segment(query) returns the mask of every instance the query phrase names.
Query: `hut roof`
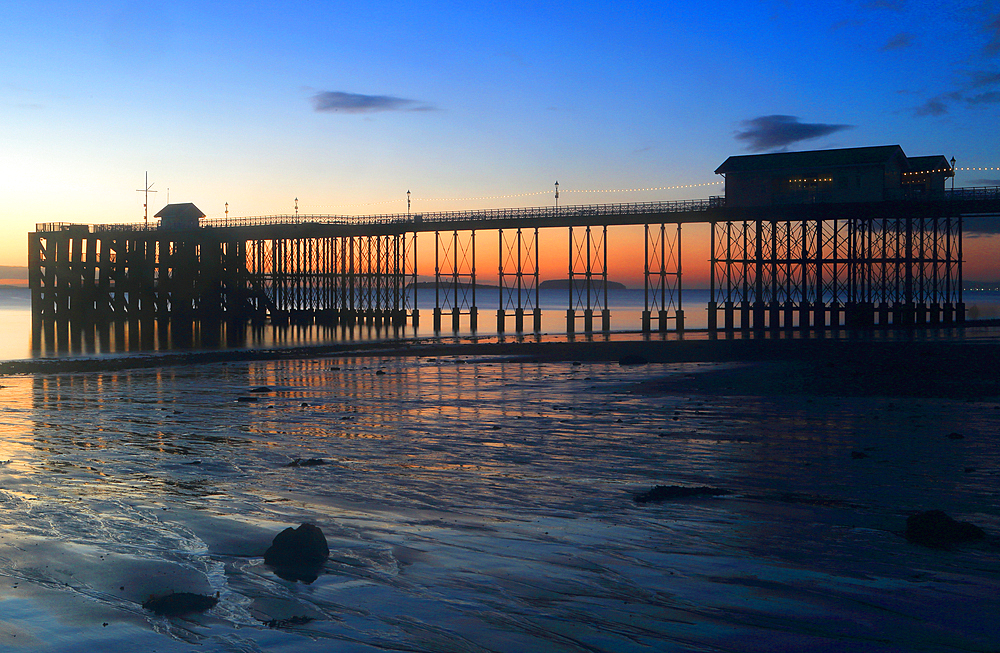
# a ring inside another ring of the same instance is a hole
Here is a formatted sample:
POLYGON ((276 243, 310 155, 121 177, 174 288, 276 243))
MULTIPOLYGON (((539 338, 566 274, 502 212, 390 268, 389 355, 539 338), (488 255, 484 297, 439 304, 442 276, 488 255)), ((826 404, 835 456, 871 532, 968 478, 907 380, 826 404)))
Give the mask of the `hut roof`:
POLYGON ((933 156, 909 157, 907 159, 909 166, 909 172, 947 172, 949 176, 953 174, 950 164, 944 155, 934 155, 933 156))
POLYGON ((865 147, 753 155, 730 156, 715 172, 717 173, 775 171, 789 169, 799 169, 856 166, 887 163, 895 158, 904 159, 902 168, 907 169, 905 154, 899 145, 865 147))
POLYGON ((153 216, 168 221, 197 220, 206 216, 202 211, 201 211, 192 203, 176 203, 167 205, 153 216))

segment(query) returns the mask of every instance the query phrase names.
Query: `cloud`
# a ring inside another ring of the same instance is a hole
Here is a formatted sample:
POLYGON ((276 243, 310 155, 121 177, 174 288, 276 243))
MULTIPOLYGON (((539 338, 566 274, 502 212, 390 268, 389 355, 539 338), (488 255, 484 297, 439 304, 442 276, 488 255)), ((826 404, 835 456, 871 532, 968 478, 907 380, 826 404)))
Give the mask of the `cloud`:
POLYGON ((991 104, 1000 102, 1000 91, 992 91, 966 97, 965 100, 970 104, 991 104))
POLYGON ((888 41, 881 49, 883 52, 902 49, 909 47, 913 44, 913 35, 908 33, 899 33, 888 41))
POLYGON ((903 0, 872 0, 863 5, 864 8, 873 9, 882 9, 900 12, 904 10, 904 4, 903 0))
POLYGON ((922 105, 914 109, 914 114, 917 116, 938 116, 946 114, 948 111, 948 107, 942 97, 938 97, 929 99, 922 105))
POLYGON ((972 71, 966 73, 968 80, 957 90, 928 99, 924 104, 914 108, 913 112, 915 116, 938 116, 949 113, 951 103, 964 103, 969 106, 977 106, 1000 103, 1000 91, 992 90, 981 92, 973 92, 987 88, 1000 85, 1000 72, 986 71, 972 71))
MULTIPOLYGON (((963 235, 970 237, 984 236, 1000 234, 1000 220, 993 217, 980 217, 967 217, 963 218, 963 235)), ((992 180, 995 184, 1000 184, 1000 180, 992 180)))
POLYGON ((843 130, 852 128, 852 125, 844 125, 813 123, 800 123, 797 116, 779 115, 769 115, 743 121, 745 129, 736 133, 735 139, 747 142, 747 150, 758 151, 783 148, 796 142, 818 138, 843 130))
POLYGON ((985 55, 990 56, 1000 53, 1000 13, 983 27, 983 31, 990 35, 990 39, 983 51, 985 55))
POLYGON ((368 113, 387 111, 423 111, 434 110, 432 106, 424 104, 419 101, 391 96, 357 94, 337 91, 317 92, 312 98, 314 109, 319 112, 368 113))
POLYGON ((855 19, 843 19, 833 24, 830 28, 831 31, 836 31, 847 28, 852 27, 858 27, 863 26, 864 23, 862 21, 855 19))
POLYGON ((973 88, 979 88, 996 84, 1000 84, 1000 72, 995 72, 975 71, 971 73, 972 80, 969 85, 973 88))

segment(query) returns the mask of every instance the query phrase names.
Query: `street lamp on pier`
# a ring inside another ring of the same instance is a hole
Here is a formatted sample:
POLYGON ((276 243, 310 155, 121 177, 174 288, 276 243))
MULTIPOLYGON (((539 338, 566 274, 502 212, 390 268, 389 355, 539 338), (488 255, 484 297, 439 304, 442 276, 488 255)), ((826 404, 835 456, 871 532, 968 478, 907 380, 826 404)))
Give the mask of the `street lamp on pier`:
POLYGON ((555 208, 557 212, 558 210, 559 188, 559 183, 557 180, 554 185, 555 185, 555 208))

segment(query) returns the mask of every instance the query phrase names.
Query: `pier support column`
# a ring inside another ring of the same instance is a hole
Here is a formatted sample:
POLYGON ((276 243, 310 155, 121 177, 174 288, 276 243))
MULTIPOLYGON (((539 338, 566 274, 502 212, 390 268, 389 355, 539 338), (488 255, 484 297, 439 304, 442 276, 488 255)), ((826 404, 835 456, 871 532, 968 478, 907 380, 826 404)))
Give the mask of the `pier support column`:
POLYGON ((780 304, 776 301, 771 301, 768 305, 768 318, 769 322, 768 327, 770 331, 776 331, 780 329, 781 309, 780 304))
POLYGON ((505 330, 505 323, 506 317, 504 309, 498 309, 496 313, 497 319, 497 330, 498 334, 503 334, 505 330))
POLYGON ((826 325, 826 306, 824 302, 818 301, 814 303, 814 328, 819 329, 823 329, 826 325))

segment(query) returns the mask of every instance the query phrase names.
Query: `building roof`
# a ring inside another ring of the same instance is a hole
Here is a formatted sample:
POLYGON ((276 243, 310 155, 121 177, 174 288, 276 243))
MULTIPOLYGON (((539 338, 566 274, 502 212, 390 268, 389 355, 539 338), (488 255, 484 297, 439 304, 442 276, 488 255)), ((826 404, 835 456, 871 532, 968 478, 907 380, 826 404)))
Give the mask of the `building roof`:
POLYGON ((909 166, 908 172, 946 172, 950 175, 953 174, 950 164, 944 155, 935 155, 934 156, 908 157, 907 159, 909 166))
POLYGON ((891 161, 895 158, 903 159, 903 169, 907 168, 905 155, 899 145, 822 150, 754 155, 731 156, 716 170, 716 174, 724 174, 732 172, 755 172, 794 169, 837 167, 861 165, 883 164, 891 161))
POLYGON ((169 221, 190 220, 198 220, 206 215, 201 211, 192 203, 178 203, 167 205, 157 213, 154 217, 169 221))

